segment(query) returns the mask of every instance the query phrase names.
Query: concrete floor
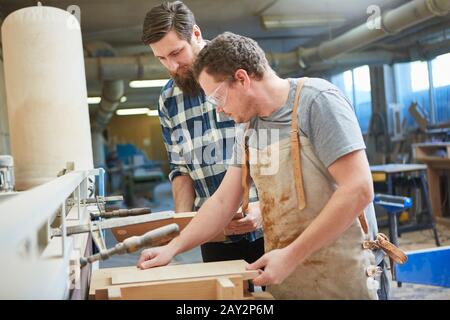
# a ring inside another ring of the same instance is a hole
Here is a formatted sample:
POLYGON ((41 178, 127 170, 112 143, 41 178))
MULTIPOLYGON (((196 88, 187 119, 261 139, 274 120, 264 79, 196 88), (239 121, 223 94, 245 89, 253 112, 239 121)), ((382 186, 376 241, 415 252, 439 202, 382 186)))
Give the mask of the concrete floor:
MULTIPOLYGON (((450 300, 450 288, 446 288, 434 286, 405 283, 399 288, 395 282, 392 282, 391 287, 391 299, 396 300, 450 300)), ((406 251, 423 249, 436 247, 433 234, 431 230, 423 230, 421 231, 411 232, 403 234, 399 240, 399 247, 406 251)), ((438 224, 437 227, 439 238, 442 246, 450 246, 450 228, 438 224)), ((388 230, 381 230, 387 234, 388 234, 388 230)))
MULTIPOLYGON (((392 282, 391 287, 391 300, 450 300, 450 288, 446 288, 434 286, 422 285, 403 283, 401 287, 397 287, 397 282, 392 282)), ((406 251, 435 247, 434 239, 431 230, 422 230, 424 231, 411 232, 403 234, 399 239, 399 246, 406 251)), ((138 206, 150 206, 153 212, 168 210, 172 210, 173 206, 173 201, 170 187, 170 183, 166 182, 157 186, 154 193, 156 201, 151 203, 142 199, 138 206)), ((114 256, 108 260, 100 262, 100 268, 106 268, 135 265, 140 255, 140 252, 132 254, 114 256)), ((201 254, 199 247, 189 251, 175 257, 172 263, 191 263, 202 262, 201 254)), ((446 246, 450 245, 450 228, 446 227, 442 225, 438 225, 438 232, 442 246, 446 246)), ((106 243, 108 247, 114 246, 116 242, 110 231, 106 231, 106 243)), ((380 231, 388 234, 387 230, 381 229, 380 231)))

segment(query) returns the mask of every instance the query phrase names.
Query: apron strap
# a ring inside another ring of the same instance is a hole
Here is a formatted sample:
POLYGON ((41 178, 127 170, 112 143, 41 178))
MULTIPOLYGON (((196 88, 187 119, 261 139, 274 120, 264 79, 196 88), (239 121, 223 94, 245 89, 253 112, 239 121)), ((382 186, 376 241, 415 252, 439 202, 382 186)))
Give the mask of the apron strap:
POLYGON ((247 133, 250 125, 250 121, 246 126, 243 136, 242 159, 243 163, 242 164, 242 168, 241 183, 243 188, 242 211, 243 214, 246 214, 248 210, 249 200, 249 189, 250 189, 249 185, 250 181, 249 166, 249 150, 247 142, 247 133))
MULTIPOLYGON (((291 152, 293 160, 293 165, 295 185, 297 193, 298 207, 301 211, 305 208, 306 204, 303 182, 301 167, 301 157, 300 159, 301 146, 298 134, 298 123, 297 118, 299 99, 300 93, 304 83, 307 78, 305 77, 298 80, 294 101, 291 129, 291 152)), ((241 181, 243 189, 242 212, 246 213, 248 209, 249 197, 249 151, 246 138, 250 123, 248 123, 245 129, 243 137, 242 155, 243 161, 241 181)))
POLYGON ((301 167, 301 159, 300 155, 301 149, 301 144, 299 139, 298 124, 297 118, 298 112, 299 98, 301 90, 307 78, 300 78, 297 83, 297 88, 295 93, 294 104, 292 112, 291 133, 291 151, 294 174, 295 186, 297 194, 298 209, 303 210, 306 206, 306 202, 303 184, 302 172, 301 167))
POLYGON ((361 225, 362 231, 363 229, 364 234, 368 235, 368 225, 365 217, 364 210, 358 217, 359 221, 361 225))
POLYGON ((379 249, 383 250, 385 254, 387 254, 389 258, 391 274, 394 279, 395 276, 394 271, 395 271, 394 267, 394 263, 403 264, 408 260, 408 258, 404 251, 397 247, 389 241, 387 236, 382 233, 378 233, 375 240, 367 240, 363 241, 362 248, 367 249, 374 250, 379 249))
MULTIPOLYGON (((297 193, 298 203, 298 208, 301 210, 305 208, 306 204, 302 175, 301 164, 301 144, 299 140, 298 124, 297 117, 299 101, 299 96, 304 83, 307 78, 305 77, 298 80, 297 87, 294 100, 294 104, 292 113, 291 132, 291 144, 292 154, 295 184, 296 189, 297 193)), ((358 218, 360 222, 362 230, 366 234, 368 234, 368 225, 363 211, 358 218)))
MULTIPOLYGON (((306 204, 302 175, 301 166, 301 159, 300 155, 301 149, 301 144, 299 140, 298 126, 297 117, 299 101, 299 96, 304 83, 307 78, 305 77, 298 80, 297 85, 297 89, 295 94, 294 103, 292 114, 291 135, 293 167, 294 171, 295 187, 296 187, 298 202, 298 208, 301 210, 305 208, 306 204)), ((358 218, 360 222, 363 231, 367 236, 368 232, 368 225, 363 211, 358 218)))

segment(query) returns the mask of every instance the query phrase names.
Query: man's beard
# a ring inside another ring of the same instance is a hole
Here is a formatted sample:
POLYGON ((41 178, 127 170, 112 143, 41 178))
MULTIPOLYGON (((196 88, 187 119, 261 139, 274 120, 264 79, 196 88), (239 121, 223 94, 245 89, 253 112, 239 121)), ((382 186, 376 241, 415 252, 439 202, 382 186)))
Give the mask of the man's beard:
POLYGON ((185 95, 190 96, 196 96, 200 93, 202 89, 197 81, 194 76, 193 70, 189 67, 188 67, 186 71, 182 75, 175 73, 171 73, 171 75, 177 85, 185 95))

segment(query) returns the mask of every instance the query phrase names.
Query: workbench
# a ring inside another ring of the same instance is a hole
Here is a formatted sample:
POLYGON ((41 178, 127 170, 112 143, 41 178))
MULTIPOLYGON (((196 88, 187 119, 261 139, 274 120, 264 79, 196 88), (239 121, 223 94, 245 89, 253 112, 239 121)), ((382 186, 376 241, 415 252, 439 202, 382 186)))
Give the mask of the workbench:
MULTIPOLYGON (((440 244, 437 232, 433 215, 431 211, 430 199, 428 191, 427 179, 426 174, 427 166, 423 164, 386 164, 384 165, 380 165, 370 166, 374 182, 386 181, 387 187, 387 194, 391 195, 395 195, 394 186, 396 180, 406 177, 410 180, 419 185, 421 193, 421 198, 425 204, 425 209, 418 213, 419 219, 415 218, 413 222, 408 225, 402 226, 397 226, 398 219, 393 219, 389 215, 389 225, 390 233, 395 232, 399 235, 403 232, 417 231, 427 229, 432 229, 434 234, 436 245, 439 246, 440 244)), ((411 195, 397 194, 399 196, 409 196, 411 195)), ((396 238, 396 236, 391 234, 390 238, 396 238)))
MULTIPOLYGON (((160 246, 159 241, 169 241, 196 213, 175 214, 171 211, 133 216, 121 217, 119 212, 102 212, 103 203, 116 197, 105 197, 101 194, 92 199, 91 193, 93 177, 102 174, 100 169, 65 172, 62 176, 32 189, 18 193, 7 200, 0 203, 0 241, 3 258, 0 267, 0 299, 7 299, 165 299, 273 299, 269 293, 261 292, 256 294, 248 292, 248 280, 255 278, 259 272, 246 270, 247 263, 243 260, 165 266, 141 271, 135 266, 121 268, 99 269, 98 259, 107 259, 112 254, 121 254, 133 252, 143 245, 160 246), (123 241, 111 248, 107 248, 101 235, 104 229, 116 229, 118 238, 123 237, 123 241), (93 241, 100 252, 93 253, 93 241), (113 217, 96 219, 109 214, 113 217), (169 232, 162 232, 163 229, 174 229, 169 232), (151 229, 141 230, 143 226, 151 229), (136 235, 129 234, 133 232, 140 233, 136 235), (130 229, 124 228, 130 224, 130 229)), ((133 210, 123 210, 129 213, 133 210)))
POLYGON ((67 235, 66 228, 90 222, 90 213, 98 209, 95 205, 84 205, 80 203, 82 199, 88 198, 90 186, 90 178, 99 174, 97 169, 84 171, 70 172, 51 181, 26 191, 20 192, 0 204, 0 238, 2 257, 2 262, 0 266, 0 299, 86 299, 88 291, 91 269, 98 268, 98 264, 89 265, 85 269, 80 269, 79 258, 92 253, 92 241, 90 233, 67 235), (60 236, 52 236, 52 228, 60 227, 62 232, 60 236))
POLYGON ((237 300, 274 299, 271 295, 265 292, 249 293, 247 281, 258 276, 258 270, 246 270, 247 263, 243 260, 233 260, 216 262, 187 264, 177 264, 141 270, 135 266, 127 267, 101 269, 93 271, 88 299, 95 300, 149 300, 216 300, 237 300))
POLYGON ((447 176, 447 183, 450 183, 449 179, 450 169, 450 142, 428 142, 422 143, 413 144, 412 147, 413 156, 416 161, 425 163, 427 167, 428 183, 431 202, 431 206, 433 211, 433 215, 440 221, 450 225, 450 209, 445 210, 442 206, 442 199, 441 192, 449 194, 449 185, 443 190, 441 190, 441 177, 447 176))

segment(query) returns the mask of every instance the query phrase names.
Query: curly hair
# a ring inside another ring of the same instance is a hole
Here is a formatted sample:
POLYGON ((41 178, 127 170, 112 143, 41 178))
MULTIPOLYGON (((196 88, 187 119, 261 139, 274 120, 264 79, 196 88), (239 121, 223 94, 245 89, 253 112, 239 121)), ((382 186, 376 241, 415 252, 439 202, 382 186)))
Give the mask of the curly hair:
POLYGON ((262 79, 264 75, 270 68, 264 52, 254 40, 246 37, 229 32, 225 32, 208 42, 200 52, 193 66, 194 73, 196 80, 204 69, 215 78, 234 80, 234 75, 237 69, 245 69, 249 75, 258 80, 262 79))
POLYGON ((166 2, 158 6, 152 8, 146 15, 143 25, 143 29, 142 42, 146 45, 154 43, 160 40, 173 29, 180 38, 189 42, 191 39, 193 31, 193 27, 196 23, 195 18, 191 10, 181 1, 175 1, 173 2, 166 2))

